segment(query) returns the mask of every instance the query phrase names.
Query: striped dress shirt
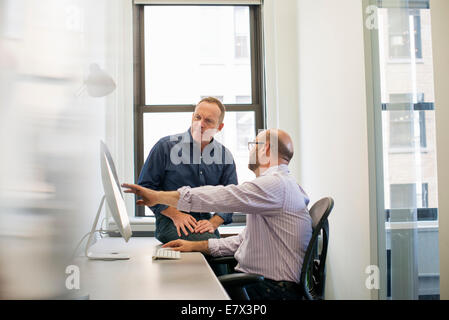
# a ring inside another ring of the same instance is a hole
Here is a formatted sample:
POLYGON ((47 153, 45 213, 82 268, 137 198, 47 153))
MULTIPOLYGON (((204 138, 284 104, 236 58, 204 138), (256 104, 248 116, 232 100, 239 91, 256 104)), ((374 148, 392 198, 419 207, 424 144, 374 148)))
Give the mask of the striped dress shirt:
POLYGON ((225 238, 208 240, 209 250, 212 256, 222 256, 233 255, 238 263, 235 269, 242 272, 258 274, 276 281, 290 281, 300 283, 300 272, 307 246, 312 234, 312 221, 307 208, 309 198, 290 173, 287 165, 271 167, 261 175, 252 181, 239 185, 217 186, 207 186, 195 188, 185 187, 179 188, 180 196, 177 207, 181 211, 211 212, 241 212, 247 214, 247 226, 239 235, 225 238))

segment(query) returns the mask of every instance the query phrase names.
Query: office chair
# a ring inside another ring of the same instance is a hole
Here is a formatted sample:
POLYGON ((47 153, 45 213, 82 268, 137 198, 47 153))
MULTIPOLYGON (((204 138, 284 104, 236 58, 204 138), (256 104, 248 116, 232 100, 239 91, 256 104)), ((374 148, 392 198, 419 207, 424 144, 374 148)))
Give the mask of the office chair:
POLYGON ((329 232, 328 217, 333 208, 334 202, 331 197, 327 197, 321 199, 314 204, 309 211, 312 219, 312 225, 313 233, 305 254, 301 271, 300 284, 303 292, 303 299, 308 300, 324 300, 325 278, 325 266, 329 236, 329 232), (322 241, 321 250, 319 250, 319 237, 322 232, 322 241))
MULTIPOLYGON (((329 236, 328 217, 333 208, 334 202, 331 197, 327 197, 321 199, 314 204, 309 211, 312 219, 312 225, 313 231, 312 236, 307 248, 302 267, 299 287, 302 291, 302 298, 305 300, 320 300, 324 299, 325 276, 325 265, 329 236), (319 250, 319 237, 322 232, 322 239, 321 250, 319 250)), ((219 276, 218 278, 232 300, 250 300, 245 288, 248 285, 263 281, 264 277, 260 275, 244 273, 233 273, 219 276)), ((212 258, 209 263, 226 264, 229 266, 229 270, 233 270, 237 263, 233 256, 212 258)))

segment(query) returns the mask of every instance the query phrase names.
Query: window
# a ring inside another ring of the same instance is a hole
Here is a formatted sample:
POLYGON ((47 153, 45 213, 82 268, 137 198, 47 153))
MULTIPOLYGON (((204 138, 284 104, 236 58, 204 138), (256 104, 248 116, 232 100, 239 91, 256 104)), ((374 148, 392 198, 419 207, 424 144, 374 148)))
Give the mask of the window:
POLYGON ((251 103, 251 97, 249 96, 236 96, 236 101, 235 99, 236 104, 247 104, 251 103))
POLYGON ((210 96, 212 96, 221 101, 222 103, 223 101, 223 95, 203 95, 205 96, 201 96, 200 100, 204 98, 206 98, 210 96))
POLYGON ((421 93, 414 95, 410 93, 389 94, 390 100, 388 107, 389 119, 390 123, 389 128, 389 140, 390 151, 399 152, 413 152, 415 147, 415 141, 419 140, 419 144, 421 148, 427 148, 426 129, 426 114, 423 107, 424 103, 424 93, 421 93))
POLYGON ((417 102, 421 103, 424 102, 424 93, 421 93, 414 95, 410 93, 393 93, 389 95, 390 99, 390 104, 412 103, 417 103, 417 102))
POLYGON ((421 208, 427 208, 428 204, 428 183, 421 184, 420 188, 414 183, 410 183, 406 184, 390 184, 390 197, 391 201, 390 206, 391 209, 396 209, 421 208))
POLYGON ((404 1, 372 0, 378 7, 378 30, 372 32, 372 59, 375 98, 373 105, 375 143, 376 179, 376 186, 382 191, 377 194, 377 213, 379 232, 379 266, 386 279, 379 292, 382 299, 426 299, 438 297, 439 293, 438 210, 438 189, 436 157, 434 92, 430 1, 426 0, 410 0, 404 1))
POLYGON ((415 145, 415 139, 419 139, 419 144, 421 148, 425 148, 427 144, 426 143, 425 120, 425 111, 400 111, 390 111, 390 148, 395 150, 402 149, 408 151, 414 151, 415 145), (418 130, 415 129, 415 121, 418 121, 418 130), (417 131, 417 136, 415 136, 415 131, 417 131))
POLYGON ((236 6, 238 7, 234 7, 234 19, 235 53, 235 58, 242 58, 242 59, 250 57, 249 38, 250 38, 249 33, 249 25, 247 17, 249 8, 241 6, 236 6))
MULTIPOLYGON (((261 25, 261 9, 259 5, 134 5, 135 52, 135 111, 135 176, 137 180, 144 162, 150 150, 161 137, 186 131, 191 123, 191 116, 197 102, 208 96, 212 96, 222 101, 226 105, 225 127, 214 137, 230 150, 236 163, 239 182, 253 179, 254 175, 248 168, 248 157, 247 142, 256 136, 257 129, 265 128, 262 74, 261 25)), ((146 212, 139 206, 135 214, 139 216, 152 214, 148 207, 146 212)), ((234 221, 239 220, 238 215, 234 215, 234 221)))
POLYGON ((422 59, 421 25, 420 10, 412 9, 405 10, 401 8, 393 8, 389 10, 389 22, 388 26, 389 34, 389 50, 391 59, 410 59, 411 55, 410 52, 414 51, 417 59, 422 59), (413 37, 410 37, 410 30, 413 30, 413 37))

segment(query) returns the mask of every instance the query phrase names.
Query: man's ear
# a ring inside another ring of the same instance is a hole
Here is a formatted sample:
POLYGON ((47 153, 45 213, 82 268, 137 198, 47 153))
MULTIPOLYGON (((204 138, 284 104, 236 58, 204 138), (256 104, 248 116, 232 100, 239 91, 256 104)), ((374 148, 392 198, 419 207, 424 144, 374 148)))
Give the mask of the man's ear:
POLYGON ((224 126, 224 123, 221 123, 218 127, 218 131, 221 131, 224 126))
POLYGON ((265 149, 265 151, 268 157, 270 157, 271 150, 270 145, 271 144, 267 141, 263 146, 265 149))

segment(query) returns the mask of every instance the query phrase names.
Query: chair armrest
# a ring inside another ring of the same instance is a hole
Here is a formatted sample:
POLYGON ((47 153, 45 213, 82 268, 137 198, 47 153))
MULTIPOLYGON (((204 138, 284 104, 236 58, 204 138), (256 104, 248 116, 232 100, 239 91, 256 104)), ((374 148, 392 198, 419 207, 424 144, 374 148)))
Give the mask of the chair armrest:
POLYGON ((226 274, 234 273, 238 262, 237 261, 234 257, 235 256, 227 256, 219 257, 205 256, 206 259, 216 275, 219 276, 226 274))
POLYGON ((209 259, 209 262, 213 264, 221 264, 236 265, 237 263, 236 258, 235 260, 234 256, 224 256, 222 257, 214 257, 209 259))
POLYGON ((259 282, 264 280, 264 277, 260 275, 245 273, 233 273, 235 274, 231 274, 223 275, 219 277, 218 278, 221 283, 225 288, 234 287, 242 287, 251 284, 259 282))

